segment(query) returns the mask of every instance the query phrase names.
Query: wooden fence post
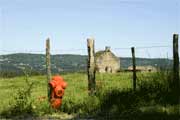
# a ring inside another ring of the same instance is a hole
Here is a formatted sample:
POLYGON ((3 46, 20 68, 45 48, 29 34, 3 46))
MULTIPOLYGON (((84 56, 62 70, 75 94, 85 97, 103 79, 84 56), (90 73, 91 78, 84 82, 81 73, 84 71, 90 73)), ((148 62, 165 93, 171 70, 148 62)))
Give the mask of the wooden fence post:
POLYGON ((131 49, 132 54, 132 58, 133 70, 133 89, 135 92, 136 88, 136 67, 135 54, 135 48, 133 46, 131 49))
POLYGON ((94 43, 94 39, 92 38, 88 38, 87 41, 88 56, 88 63, 87 67, 88 79, 88 87, 89 95, 93 95, 95 92, 95 88, 96 84, 95 79, 95 72, 96 74, 95 67, 95 56, 94 43))
POLYGON ((48 83, 50 82, 51 78, 51 66, 50 53, 50 40, 49 37, 46 41, 46 70, 47 74, 46 72, 47 76, 47 90, 48 96, 48 100, 50 100, 50 94, 51 90, 49 84, 48 83))
POLYGON ((180 87, 179 86, 180 82, 179 79, 180 81, 179 76, 179 60, 178 45, 178 34, 174 34, 173 37, 173 86, 176 88, 180 87))

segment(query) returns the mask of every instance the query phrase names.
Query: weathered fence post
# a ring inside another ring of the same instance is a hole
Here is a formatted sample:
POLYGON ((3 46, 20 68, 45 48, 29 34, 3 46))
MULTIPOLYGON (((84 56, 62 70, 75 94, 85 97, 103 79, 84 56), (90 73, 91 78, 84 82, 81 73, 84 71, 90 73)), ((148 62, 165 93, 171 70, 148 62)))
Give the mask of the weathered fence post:
POLYGON ((92 38, 88 38, 87 41, 88 56, 88 58, 87 70, 88 76, 88 87, 89 95, 93 95, 95 92, 95 88, 96 84, 95 79, 95 71, 96 73, 95 68, 95 56, 94 43, 94 39, 92 38))
POLYGON ((175 88, 179 88, 180 81, 178 80, 180 80, 179 77, 179 60, 178 45, 178 34, 174 34, 173 37, 173 85, 175 88))
POLYGON ((51 67, 50 54, 50 40, 49 37, 46 41, 46 70, 47 74, 46 72, 47 76, 47 90, 48 96, 48 100, 50 100, 50 94, 51 90, 50 89, 49 84, 48 84, 51 79, 51 67))
POLYGON ((133 70, 133 89, 135 92, 136 88, 136 67, 135 54, 135 50, 133 46, 131 49, 132 54, 132 58, 133 70))

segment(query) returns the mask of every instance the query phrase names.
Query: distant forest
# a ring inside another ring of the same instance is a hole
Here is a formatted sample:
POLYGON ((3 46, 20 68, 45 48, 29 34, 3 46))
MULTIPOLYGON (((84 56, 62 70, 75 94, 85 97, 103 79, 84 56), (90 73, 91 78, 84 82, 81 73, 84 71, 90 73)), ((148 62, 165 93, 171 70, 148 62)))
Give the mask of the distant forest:
MULTIPOLYGON (((0 76, 3 77, 12 77, 16 76, 23 75, 26 73, 33 75, 38 75, 47 73, 46 72, 46 66, 45 55, 41 54, 17 53, 19 54, 0 55, 0 76)), ((52 55, 51 58, 51 69, 53 74, 59 73, 76 72, 85 72, 87 67, 87 56, 85 55, 61 54, 59 55, 52 55)), ((172 67, 172 60, 168 59, 164 59, 158 58, 154 59, 144 58, 136 58, 136 62, 137 66, 144 66, 149 65, 163 69, 170 68, 172 67)), ((130 66, 132 65, 132 59, 130 58, 119 58, 120 60, 121 70, 126 69, 130 66)))

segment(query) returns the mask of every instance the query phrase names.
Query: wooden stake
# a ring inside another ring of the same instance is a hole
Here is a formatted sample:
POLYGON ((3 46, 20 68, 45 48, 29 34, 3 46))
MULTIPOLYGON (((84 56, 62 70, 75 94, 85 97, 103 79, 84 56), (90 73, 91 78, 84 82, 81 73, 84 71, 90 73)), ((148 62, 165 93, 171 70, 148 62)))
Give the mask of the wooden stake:
POLYGON ((135 50, 133 46, 131 49, 132 54, 132 58, 133 70, 133 89, 135 92, 136 88, 136 67, 135 54, 135 50))
POLYGON ((95 68, 95 56, 94 43, 94 39, 92 38, 88 38, 87 41, 88 55, 88 64, 87 68, 88 67, 87 71, 88 75, 88 86, 89 94, 92 95, 95 93, 95 88, 96 84, 95 79, 95 71, 96 73, 95 68))
POLYGON ((180 81, 178 80, 180 80, 179 77, 179 60, 178 45, 178 34, 174 34, 173 37, 173 86, 177 88, 179 88, 180 81))
POLYGON ((46 65, 47 79, 47 90, 48 96, 48 100, 50 100, 50 96, 51 90, 49 84, 49 83, 51 79, 51 67, 50 54, 50 41, 49 37, 46 41, 46 65))

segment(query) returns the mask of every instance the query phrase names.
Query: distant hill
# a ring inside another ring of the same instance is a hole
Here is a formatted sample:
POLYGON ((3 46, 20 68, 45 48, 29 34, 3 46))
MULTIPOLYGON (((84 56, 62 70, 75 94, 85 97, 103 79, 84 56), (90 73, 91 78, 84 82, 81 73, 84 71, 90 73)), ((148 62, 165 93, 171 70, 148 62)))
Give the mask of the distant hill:
MULTIPOLYGON (((17 53, 19 54, 0 55, 0 76, 5 75, 10 73, 13 77, 13 75, 18 75, 23 73, 23 71, 29 71, 34 74, 44 74, 46 71, 45 55, 41 54, 37 54, 21 53, 17 53)), ((53 73, 67 72, 80 71, 86 71, 87 61, 87 56, 85 55, 79 55, 67 54, 63 54, 61 55, 52 55, 51 58, 51 68, 53 73)), ((137 65, 149 65, 162 68, 172 65, 172 60, 166 59, 153 59, 141 58, 137 58, 136 61, 137 65)), ((132 59, 130 58, 120 58, 121 64, 121 69, 126 69, 130 66, 132 65, 132 59)))
MULTIPOLYGON (((173 61, 169 59, 159 58, 136 58, 136 65, 139 66, 146 66, 148 65, 163 69, 167 68, 171 68, 173 64, 173 61)), ((121 62, 121 68, 126 69, 130 66, 132 66, 132 60, 133 59, 129 58, 125 57, 127 58, 120 58, 121 62)))

